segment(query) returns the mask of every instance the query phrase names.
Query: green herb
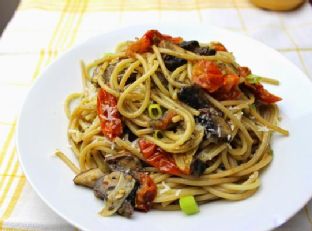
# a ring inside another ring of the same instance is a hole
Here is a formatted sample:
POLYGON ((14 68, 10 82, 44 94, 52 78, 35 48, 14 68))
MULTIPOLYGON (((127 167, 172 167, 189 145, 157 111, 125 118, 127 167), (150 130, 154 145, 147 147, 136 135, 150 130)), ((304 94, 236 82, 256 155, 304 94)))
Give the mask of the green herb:
POLYGON ((256 110, 256 108, 255 104, 251 104, 250 107, 252 110, 256 110))
POLYGON ((150 104, 148 108, 148 113, 150 118, 153 119, 158 119, 162 116, 162 112, 161 108, 159 104, 150 104))
POLYGON ((160 130, 155 130, 153 134, 153 137, 156 139, 161 139, 163 136, 160 130))
POLYGON ((251 74, 249 74, 246 78, 247 82, 251 84, 259 84, 261 80, 261 77, 257 75, 251 74))
POLYGON ((194 214, 199 212, 199 208, 194 197, 195 196, 184 196, 179 199, 179 204, 181 209, 185 214, 190 215, 194 214))

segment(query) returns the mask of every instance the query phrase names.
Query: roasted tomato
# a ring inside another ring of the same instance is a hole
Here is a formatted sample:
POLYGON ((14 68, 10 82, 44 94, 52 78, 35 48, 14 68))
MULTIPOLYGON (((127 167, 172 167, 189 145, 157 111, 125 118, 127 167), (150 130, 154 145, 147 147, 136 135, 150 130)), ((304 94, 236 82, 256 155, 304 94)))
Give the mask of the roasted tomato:
POLYGON ((235 89, 232 91, 227 92, 222 90, 223 89, 221 89, 217 91, 212 94, 212 96, 218 100, 234 100, 238 98, 241 94, 240 90, 239 89, 235 89))
MULTIPOLYGON (((249 82, 245 79, 244 86, 248 89, 255 95, 256 99, 257 99, 263 103, 267 103, 269 104, 277 102, 283 99, 279 97, 272 94, 265 89, 261 83, 247 83, 249 82)), ((240 76, 245 78, 253 72, 247 67, 243 67, 243 66, 238 68, 240 76)))
POLYGON ((97 103, 97 110, 98 116, 101 122, 101 126, 103 134, 107 137, 111 139, 112 139, 122 134, 123 131, 122 124, 119 113, 116 106, 117 105, 117 101, 115 97, 103 89, 98 90, 97 103))
POLYGON ((224 81, 223 86, 213 93, 212 92, 212 96, 219 100, 232 100, 237 99, 240 95, 240 91, 237 86, 239 85, 239 77, 236 75, 230 74, 224 76, 224 81))
POLYGON ((171 156, 156 145, 151 142, 141 139, 139 143, 140 150, 144 157, 146 162, 152 166, 156 167, 158 169, 162 172, 164 173, 168 173, 174 175, 180 175, 182 174, 178 167, 176 165, 174 160, 171 156))
POLYGON ((264 88, 262 84, 254 84, 244 83, 244 84, 255 96, 260 102, 270 104, 275 103, 281 100, 283 99, 279 97, 273 94, 272 94, 264 88))
POLYGON ((151 46, 155 44, 156 45, 160 43, 160 41, 165 40, 169 41, 176 44, 182 43, 183 39, 179 37, 172 37, 168 35, 162 34, 159 31, 155 30, 148 30, 141 38, 133 43, 127 48, 126 53, 129 56, 133 56, 134 53, 141 53, 148 52, 151 48, 151 46))
POLYGON ((146 212, 149 210, 150 210, 152 203, 155 198, 157 194, 157 189, 156 185, 152 179, 151 178, 151 177, 143 173, 140 173, 139 177, 140 185, 136 193, 135 204, 135 208, 142 211, 146 212))
POLYGON ((251 70, 247 67, 241 66, 238 68, 239 74, 241 77, 247 77, 250 73, 251 75, 251 70))
POLYGON ((232 99, 236 99, 240 94, 240 93, 237 87, 239 84, 239 76, 232 74, 223 75, 216 63, 211 61, 201 60, 194 65, 192 75, 192 81, 204 89, 209 93, 210 93, 215 97, 220 100, 232 99))
POLYGON ((159 119, 155 120, 151 120, 150 125, 155 129, 160 130, 164 130, 168 129, 168 128, 172 123, 172 119, 177 113, 173 110, 167 110, 164 115, 159 119))
POLYGON ((224 89, 224 91, 228 92, 232 91, 238 86, 239 82, 240 81, 239 76, 233 74, 229 74, 224 76, 224 80, 222 88, 224 89))
POLYGON ((219 43, 212 43, 211 46, 214 50, 219 51, 227 51, 227 50, 223 44, 219 43))
POLYGON ((222 73, 219 69, 216 63, 211 61, 202 60, 195 63, 195 64, 193 68, 192 75, 192 81, 206 90, 210 93, 214 92, 220 88, 223 84, 224 82, 224 78, 222 73))

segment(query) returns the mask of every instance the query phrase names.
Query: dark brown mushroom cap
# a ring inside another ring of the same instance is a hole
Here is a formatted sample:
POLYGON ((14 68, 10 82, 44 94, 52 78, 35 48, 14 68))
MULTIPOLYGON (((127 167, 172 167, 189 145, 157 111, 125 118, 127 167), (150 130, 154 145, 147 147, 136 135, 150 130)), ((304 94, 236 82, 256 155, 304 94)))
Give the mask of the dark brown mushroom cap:
POLYGON ((73 180, 76 185, 79 185, 91 188, 93 188, 97 180, 103 176, 105 174, 98 168, 94 168, 96 169, 90 169, 82 172, 75 176, 74 180, 73 180))
POLYGON ((95 196, 101 199, 107 199, 107 195, 108 195, 110 191, 114 190, 117 185, 118 184, 121 172, 112 172, 111 174, 105 175, 97 180, 94 186, 94 192, 95 196))
POLYGON ((128 153, 124 153, 126 154, 123 154, 107 157, 105 160, 109 167, 112 171, 122 171, 127 173, 133 171, 137 171, 141 169, 142 168, 142 164, 140 160, 135 156, 128 153))
POLYGON ((135 180, 132 176, 120 171, 115 171, 99 179, 96 183, 94 187, 94 193, 96 197, 100 198, 105 200, 105 206, 100 213, 101 215, 106 216, 110 216, 118 211, 121 207, 129 195, 133 190, 135 186, 135 180))

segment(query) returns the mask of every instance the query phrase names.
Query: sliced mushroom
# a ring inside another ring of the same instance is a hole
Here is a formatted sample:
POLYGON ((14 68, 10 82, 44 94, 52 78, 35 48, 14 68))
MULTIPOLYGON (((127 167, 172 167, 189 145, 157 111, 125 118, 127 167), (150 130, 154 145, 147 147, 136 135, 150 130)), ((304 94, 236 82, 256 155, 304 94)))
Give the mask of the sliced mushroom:
POLYGON ((197 48, 193 51, 197 54, 205 56, 211 56, 216 55, 216 50, 212 48, 206 47, 199 47, 197 48))
POLYGON ((135 156, 128 153, 124 153, 126 154, 123 154, 107 157, 105 160, 109 167, 112 171, 118 171, 127 172, 140 170, 142 168, 142 164, 140 160, 135 156))
POLYGON ((164 54, 162 56, 164 63, 166 67, 169 71, 173 71, 177 68, 187 63, 187 60, 170 55, 164 54))
POLYGON ((134 211, 134 207, 131 205, 130 201, 127 200, 126 199, 118 210, 117 213, 122 216, 129 218, 131 217, 134 211))
POLYGON ((137 75, 137 73, 133 73, 135 72, 131 73, 125 84, 126 85, 131 84, 136 81, 137 75))
MULTIPOLYGON (((170 55, 164 54, 162 54, 162 58, 166 67, 169 71, 173 71, 177 68, 187 63, 187 60, 170 55)), ((158 46, 162 48, 164 48, 179 52, 185 53, 185 50, 170 41, 162 40, 159 44, 158 46)))
POLYGON ((201 176, 203 174, 207 167, 206 161, 202 160, 196 156, 195 156, 192 161, 190 168, 191 175, 197 177, 201 176))
POLYGON ((223 139, 228 139, 229 136, 231 136, 232 132, 229 125, 228 124, 223 117, 223 113, 214 108, 214 107, 210 106, 202 109, 199 109, 200 113, 200 115, 195 118, 196 122, 202 125, 205 129, 205 134, 207 138, 211 138, 219 140, 220 139, 225 140, 223 139))
POLYGON ((135 184, 132 190, 121 206, 118 210, 117 213, 122 216, 129 218, 131 217, 134 211, 136 194, 138 189, 140 186, 139 180, 136 178, 139 178, 138 173, 139 172, 133 172, 133 176, 136 181, 135 180, 135 184))
POLYGON ((120 172, 115 171, 99 179, 96 183, 94 190, 96 196, 105 199, 105 206, 100 213, 101 215, 105 216, 109 216, 113 214, 121 207, 125 200, 132 191, 135 185, 135 179, 130 175, 124 174, 126 173, 120 172))
POLYGON ((159 71, 156 71, 156 74, 158 78, 162 84, 163 86, 167 87, 168 86, 168 82, 163 73, 159 71))
POLYGON ((232 132, 228 124, 223 117, 223 113, 217 109, 212 106, 207 98, 207 94, 204 90, 197 86, 193 85, 188 87, 182 88, 178 94, 178 99, 181 101, 194 108, 199 109, 200 115, 195 118, 197 123, 201 124, 205 129, 205 133, 207 138, 214 138, 218 140, 230 137, 232 132))
POLYGON ((93 189, 95 197, 99 198, 100 199, 105 200, 109 191, 114 189, 117 184, 118 181, 116 176, 114 179, 110 178, 110 184, 107 183, 107 179, 106 181, 104 181, 105 177, 104 175, 103 177, 99 178, 96 182, 93 189))
POLYGON ((103 176, 104 176, 104 173, 98 168, 94 168, 96 169, 91 169, 80 173, 77 175, 76 176, 73 181, 74 181, 75 184, 91 188, 93 188, 97 180, 103 176))
POLYGON ((194 85, 186 87, 185 87, 180 90, 177 95, 179 100, 188 105, 194 108, 198 109, 206 107, 209 103, 206 96, 205 95, 207 94, 203 89, 198 86, 194 85))
POLYGON ((137 139, 138 137, 128 128, 129 127, 125 125, 123 131, 125 132, 123 132, 124 134, 123 139, 128 140, 131 142, 137 139))
POLYGON ((102 76, 104 80, 105 83, 108 83, 111 77, 112 72, 113 72, 116 65, 117 64, 109 64, 105 71, 104 72, 102 76))
POLYGON ((135 205, 135 201, 137 190, 138 190, 140 186, 139 177, 140 179, 139 172, 133 172, 133 174, 132 175, 135 180, 135 184, 134 187, 126 199, 126 201, 129 201, 134 208, 135 205))
POLYGON ((200 55, 207 56, 211 56, 216 54, 216 50, 207 46, 205 47, 201 47, 198 41, 192 40, 190 41, 183 41, 179 46, 186 50, 193 52, 200 55))
POLYGON ((195 40, 190 40, 192 41, 184 41, 178 45, 180 46, 180 47, 186 50, 190 51, 194 51, 195 49, 200 47, 199 42, 195 40))

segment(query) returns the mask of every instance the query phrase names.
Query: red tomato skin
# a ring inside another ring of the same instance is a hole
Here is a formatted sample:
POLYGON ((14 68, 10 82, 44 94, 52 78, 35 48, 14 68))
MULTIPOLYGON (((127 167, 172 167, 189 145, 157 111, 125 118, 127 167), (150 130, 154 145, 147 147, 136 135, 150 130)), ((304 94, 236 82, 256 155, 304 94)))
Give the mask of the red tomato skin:
POLYGON ((117 109, 117 101, 115 97, 103 89, 98 90, 97 103, 97 110, 98 116, 101 122, 101 128, 104 135, 110 139, 112 139, 116 137, 121 135, 123 132, 122 123, 120 117, 120 115, 117 109), (112 120, 108 120, 108 112, 103 110, 103 107, 105 107, 105 105, 113 111, 111 116, 114 118, 112 120))
POLYGON ((147 163, 155 167, 164 173, 168 173, 174 175, 181 175, 182 173, 178 167, 176 165, 173 158, 171 156, 156 145, 150 142, 143 139, 142 139, 140 140, 139 141, 139 145, 141 152, 143 155, 147 163))

